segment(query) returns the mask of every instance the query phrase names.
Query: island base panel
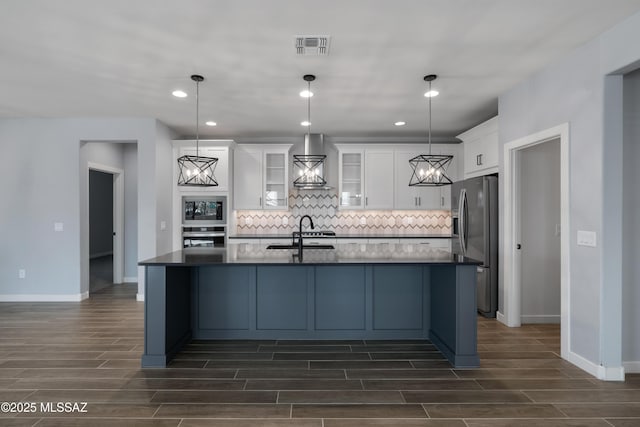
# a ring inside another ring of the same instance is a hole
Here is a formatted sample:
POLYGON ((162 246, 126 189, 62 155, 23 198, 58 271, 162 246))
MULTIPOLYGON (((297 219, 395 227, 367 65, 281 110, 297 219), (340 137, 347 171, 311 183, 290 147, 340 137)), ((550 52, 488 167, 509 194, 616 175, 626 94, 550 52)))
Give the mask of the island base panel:
POLYGON ((147 267, 145 310, 145 350, 143 366, 165 366, 188 339, 328 339, 430 339, 455 367, 479 367, 476 342, 475 265, 360 265, 328 265, 284 266, 239 265, 147 267))

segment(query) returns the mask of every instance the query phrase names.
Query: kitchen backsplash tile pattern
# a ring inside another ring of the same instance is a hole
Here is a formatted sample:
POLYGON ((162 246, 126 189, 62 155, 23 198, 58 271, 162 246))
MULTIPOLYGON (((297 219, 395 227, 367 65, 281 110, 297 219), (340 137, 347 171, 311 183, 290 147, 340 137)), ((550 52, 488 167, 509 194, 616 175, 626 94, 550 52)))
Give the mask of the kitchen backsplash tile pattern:
POLYGON ((338 195, 330 190, 301 192, 294 190, 289 195, 289 211, 270 211, 266 210, 252 211, 236 211, 236 232, 244 234, 288 234, 297 229, 299 219, 302 215, 309 214, 313 219, 315 228, 319 230, 332 230, 338 233, 385 234, 438 234, 451 235, 451 216, 449 210, 432 210, 426 211, 406 210, 343 210, 338 208, 338 195))

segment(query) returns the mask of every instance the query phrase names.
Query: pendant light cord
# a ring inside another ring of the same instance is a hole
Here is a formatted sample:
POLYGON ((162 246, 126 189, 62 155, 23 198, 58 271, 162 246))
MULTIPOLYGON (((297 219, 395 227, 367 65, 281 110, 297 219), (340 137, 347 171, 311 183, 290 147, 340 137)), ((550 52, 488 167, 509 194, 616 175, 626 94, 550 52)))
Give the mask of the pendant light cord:
POLYGON ((199 158, 199 85, 200 81, 196 81, 196 158, 199 158))
POLYGON ((311 83, 312 82, 308 81, 308 95, 309 95, 307 99, 308 99, 308 129, 307 136, 308 134, 308 139, 310 138, 311 128, 310 112, 311 96, 311 92, 310 87, 311 83))
MULTIPOLYGON (((429 155, 431 155, 431 102, 432 96, 428 96, 428 135, 429 151, 429 155)), ((429 81, 429 92, 431 95, 431 85, 432 85, 431 81, 429 81)))

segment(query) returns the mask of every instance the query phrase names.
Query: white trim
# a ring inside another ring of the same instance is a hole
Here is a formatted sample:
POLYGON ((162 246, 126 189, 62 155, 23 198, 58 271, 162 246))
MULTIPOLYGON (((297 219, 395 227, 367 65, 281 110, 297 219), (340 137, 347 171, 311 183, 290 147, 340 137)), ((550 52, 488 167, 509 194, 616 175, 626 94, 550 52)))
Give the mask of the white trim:
POLYGON ((78 302, 88 298, 90 293, 84 291, 83 293, 73 294, 4 294, 0 294, 0 302, 78 302))
POLYGON ((127 276, 123 277, 123 283, 137 283, 138 281, 137 276, 127 276))
POLYGON ((107 165, 91 162, 87 162, 88 169, 109 173, 113 174, 113 228, 116 234, 113 239, 113 283, 119 284, 123 282, 124 254, 124 170, 107 165))
POLYGON ((504 269, 504 315, 507 326, 520 326, 521 320, 521 287, 519 271, 519 252, 516 248, 519 216, 517 210, 519 205, 517 180, 518 172, 518 151, 535 145, 559 138, 561 154, 561 176, 560 180, 561 194, 561 319, 561 357, 568 360, 571 328, 569 323, 570 305, 569 297, 570 293, 570 202, 569 183, 570 173, 569 150, 569 123, 564 123, 555 127, 541 131, 507 143, 503 146, 504 162, 504 209, 503 258, 501 262, 504 269))
POLYGON ((502 312, 498 311, 497 310, 496 317, 497 321, 501 323, 506 324, 506 320, 505 316, 502 312))
POLYGON ((136 301, 143 302, 144 300, 144 294, 138 293, 136 295, 136 301))
POLYGON ((597 379, 607 381, 624 381, 625 377, 625 368, 621 366, 619 367, 605 367, 594 363, 573 352, 569 352, 567 360, 588 373, 596 377, 597 379))
POLYGON ((623 362, 623 366, 626 373, 640 373, 640 361, 625 361, 627 362, 623 362))
POLYGON ((521 323, 532 324, 544 324, 551 323, 560 324, 561 322, 560 315, 521 315, 521 323))

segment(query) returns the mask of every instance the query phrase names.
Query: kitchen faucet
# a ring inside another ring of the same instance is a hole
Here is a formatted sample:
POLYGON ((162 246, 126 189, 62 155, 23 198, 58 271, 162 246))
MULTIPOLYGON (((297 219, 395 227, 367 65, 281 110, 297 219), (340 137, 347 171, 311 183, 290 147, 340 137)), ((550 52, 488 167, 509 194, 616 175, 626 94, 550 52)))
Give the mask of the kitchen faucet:
MULTIPOLYGON (((303 247, 302 226, 303 222, 306 217, 309 221, 310 229, 314 229, 314 226, 312 218, 308 215, 305 215, 300 218, 299 224, 298 239, 298 253, 297 255, 300 262, 303 260, 303 247)), ((295 230, 292 234, 295 239, 295 237, 296 233, 295 230)))

